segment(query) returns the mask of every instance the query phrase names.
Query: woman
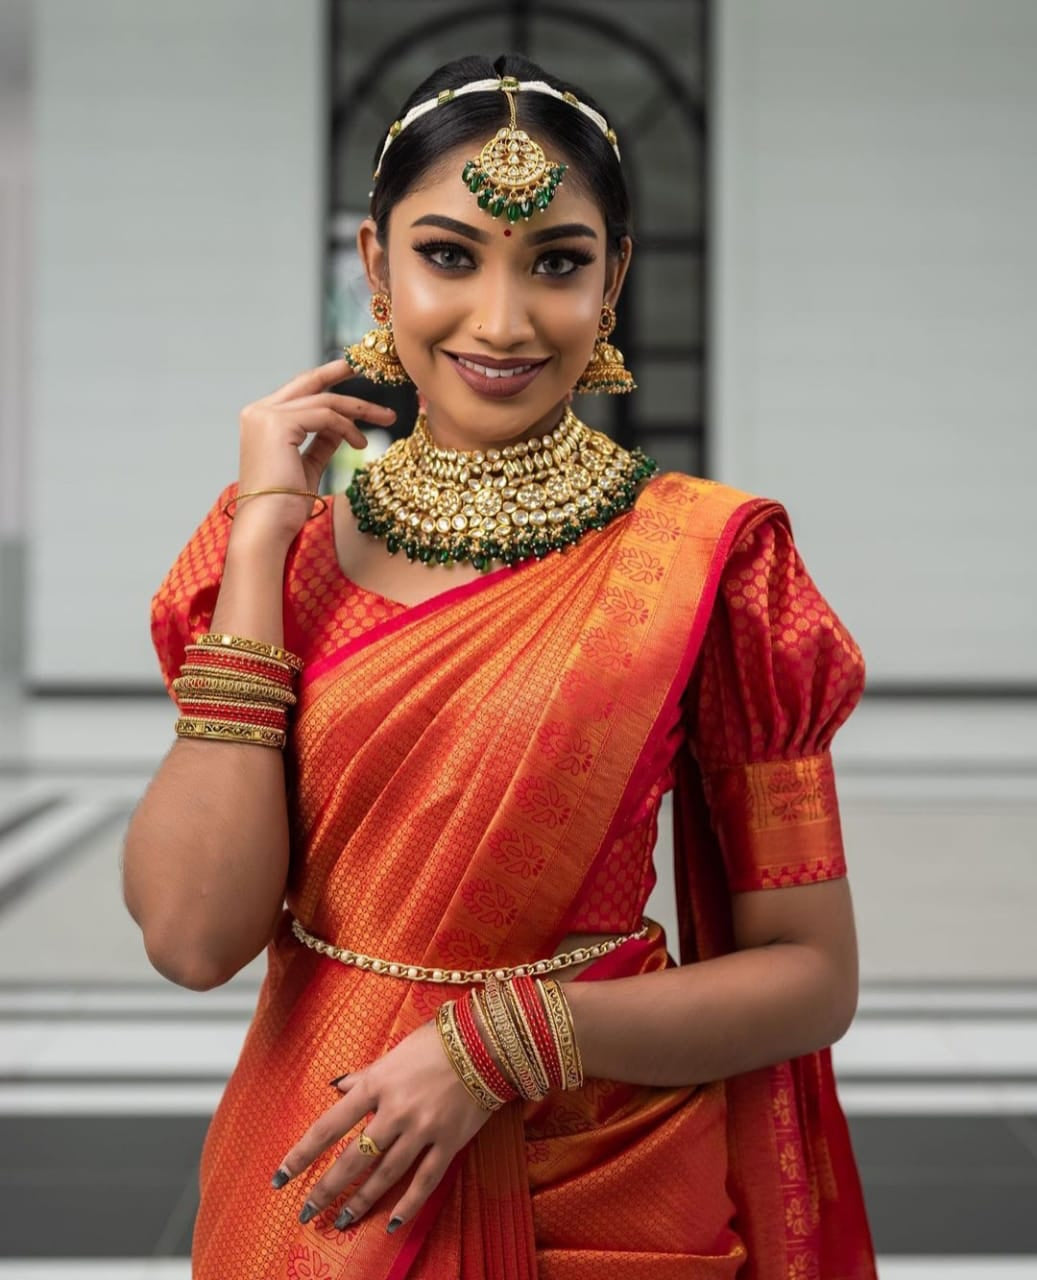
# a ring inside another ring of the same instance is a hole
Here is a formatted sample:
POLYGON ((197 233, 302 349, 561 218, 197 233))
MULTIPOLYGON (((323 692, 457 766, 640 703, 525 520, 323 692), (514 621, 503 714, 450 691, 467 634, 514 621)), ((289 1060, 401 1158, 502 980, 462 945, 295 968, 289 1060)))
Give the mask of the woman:
POLYGON ((863 691, 862 654, 806 574, 781 504, 696 477, 663 473, 582 425, 568 406, 573 389, 629 390, 623 356, 606 342, 633 250, 617 138, 586 94, 511 56, 448 63, 417 89, 377 149, 371 212, 357 236, 380 326, 342 360, 306 372, 242 412, 240 477, 221 493, 153 598, 152 631, 167 688, 181 696, 176 741, 135 814, 125 842, 125 894, 154 964, 175 981, 204 990, 225 981, 266 947, 268 966, 252 1025, 204 1142, 193 1256, 195 1280, 221 1277, 636 1277, 873 1278, 875 1258, 828 1047, 847 1030, 856 1008, 858 956, 828 744, 863 691), (565 962, 549 970, 575 1038, 563 1087, 522 1088, 488 1106, 452 1051, 446 1009, 474 1011, 464 1035, 485 1074, 505 1085, 512 1048, 493 1039, 492 990, 536 981, 515 967, 557 956, 565 962), (318 479, 340 442, 365 443, 355 421, 391 422, 382 407, 328 391, 355 369, 388 381, 412 378, 424 407, 412 434, 314 512, 318 479), (643 919, 660 799, 674 788, 680 965, 656 922, 643 919), (221 661, 237 664, 238 705, 212 706, 221 661), (246 687, 267 693, 242 710, 246 687))

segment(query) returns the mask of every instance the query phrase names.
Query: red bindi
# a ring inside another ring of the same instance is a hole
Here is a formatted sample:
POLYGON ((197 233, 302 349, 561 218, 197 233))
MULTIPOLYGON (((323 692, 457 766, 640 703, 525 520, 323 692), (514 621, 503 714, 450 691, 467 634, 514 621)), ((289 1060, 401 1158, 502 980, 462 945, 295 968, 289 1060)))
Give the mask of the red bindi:
POLYGON ((512 233, 511 229, 507 228, 503 230, 506 237, 510 237, 512 233))

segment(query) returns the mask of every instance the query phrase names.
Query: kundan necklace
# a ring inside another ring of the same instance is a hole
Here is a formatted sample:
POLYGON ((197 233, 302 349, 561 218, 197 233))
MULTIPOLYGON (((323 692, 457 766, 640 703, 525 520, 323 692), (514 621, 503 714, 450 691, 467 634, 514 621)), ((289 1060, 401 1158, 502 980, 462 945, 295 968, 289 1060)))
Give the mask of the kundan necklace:
POLYGON ((444 564, 467 561, 486 571, 496 559, 508 565, 575 544, 588 530, 601 527, 633 505, 639 481, 657 471, 657 463, 638 449, 628 451, 581 421, 567 405, 561 423, 549 434, 498 450, 458 451, 438 448, 430 434, 424 413, 419 413, 412 435, 394 442, 383 455, 356 471, 346 494, 361 531, 383 538, 390 553, 402 550, 410 560, 444 564))

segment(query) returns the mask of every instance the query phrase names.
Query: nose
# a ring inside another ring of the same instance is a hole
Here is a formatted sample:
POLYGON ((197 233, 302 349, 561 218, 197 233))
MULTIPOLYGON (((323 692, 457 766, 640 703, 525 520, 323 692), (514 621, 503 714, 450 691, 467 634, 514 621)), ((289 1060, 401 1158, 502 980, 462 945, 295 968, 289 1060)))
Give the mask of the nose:
POLYGON ((504 270, 493 272, 483 270, 471 316, 472 331, 482 343, 501 354, 512 348, 530 344, 537 335, 525 292, 516 282, 513 274, 504 270))

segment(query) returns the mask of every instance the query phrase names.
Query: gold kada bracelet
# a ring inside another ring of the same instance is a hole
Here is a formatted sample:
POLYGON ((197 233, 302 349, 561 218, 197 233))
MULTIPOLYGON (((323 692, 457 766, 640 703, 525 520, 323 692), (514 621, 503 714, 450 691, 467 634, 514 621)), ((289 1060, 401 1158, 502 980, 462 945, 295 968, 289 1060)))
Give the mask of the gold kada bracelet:
POLYGON ((430 967, 386 960, 330 944, 309 933, 294 917, 290 928, 298 940, 318 952, 345 964, 395 977, 439 983, 464 984, 483 982, 491 975, 501 980, 517 976, 539 975, 597 958, 614 950, 625 942, 647 936, 649 925, 648 918, 637 931, 586 947, 582 947, 547 958, 512 966, 493 969, 461 970, 430 967))

